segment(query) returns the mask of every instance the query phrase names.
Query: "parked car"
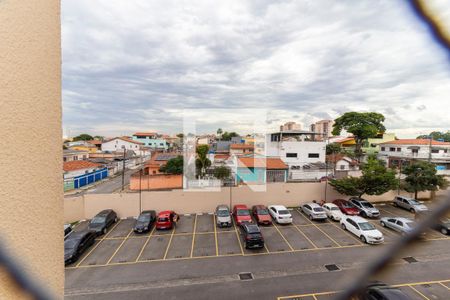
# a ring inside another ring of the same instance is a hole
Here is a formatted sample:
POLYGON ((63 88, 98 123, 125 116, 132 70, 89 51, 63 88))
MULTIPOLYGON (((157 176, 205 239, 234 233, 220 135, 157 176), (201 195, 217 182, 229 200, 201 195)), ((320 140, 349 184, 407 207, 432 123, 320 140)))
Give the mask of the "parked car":
POLYGON ((327 216, 324 209, 318 204, 316 203, 307 203, 302 206, 302 211, 308 216, 310 220, 323 220, 327 219, 327 216))
POLYGON ((272 219, 270 214, 268 208, 263 205, 256 205, 252 207, 252 213, 255 219, 258 224, 267 225, 271 225, 272 223, 272 219))
MULTIPOLYGON (((441 232, 442 234, 447 235, 450 233, 450 213, 445 216, 442 217, 438 220, 436 222, 432 227, 437 230, 441 232)), ((420 211, 416 213, 415 217, 416 219, 420 219, 428 215, 429 211, 420 211)))
POLYGON ((337 199, 332 202, 332 203, 339 207, 339 208, 343 214, 348 215, 359 215, 359 211, 357 207, 356 207, 350 202, 346 200, 342 199, 337 199))
POLYGON ((353 205, 357 207, 362 217, 378 218, 380 215, 380 211, 376 208, 369 202, 366 200, 362 198, 356 197, 351 197, 349 200, 353 205))
POLYGON ((389 228, 394 230, 402 234, 405 234, 413 230, 416 225, 416 223, 412 220, 407 218, 399 217, 382 217, 380 221, 381 226, 389 228))
POLYGON ((394 200, 393 202, 394 206, 400 207, 410 211, 411 213, 415 213, 421 211, 427 211, 428 209, 427 207, 419 202, 415 199, 403 196, 395 196, 394 200))
POLYGON ((139 233, 141 233, 148 232, 156 221, 156 212, 153 210, 145 210, 147 211, 142 211, 141 213, 136 220, 135 224, 133 228, 134 232, 139 233))
POLYGON ((276 222, 280 224, 291 224, 292 222, 292 216, 288 209, 284 206, 280 205, 270 205, 269 208, 269 212, 272 217, 275 221, 276 222))
POLYGON ((243 240, 244 245, 246 249, 253 248, 260 248, 264 247, 264 239, 259 228, 256 224, 252 224, 244 222, 240 226, 241 236, 243 240))
POLYGON ((64 234, 65 238, 71 231, 72 233, 72 225, 70 224, 64 224, 64 234))
POLYGON ((216 223, 218 227, 231 227, 232 225, 231 213, 227 205, 218 205, 216 208, 215 212, 216 218, 216 223))
POLYGON ((160 211, 156 220, 156 229, 158 230, 171 229, 174 227, 174 219, 176 215, 175 211, 168 210, 164 211, 160 211))
POLYGON ((332 203, 325 203, 322 207, 328 217, 329 218, 336 221, 340 221, 342 214, 342 213, 338 206, 332 203))
POLYGON ((110 226, 118 221, 118 218, 116 213, 111 209, 107 209, 100 212, 90 221, 88 225, 88 229, 91 230, 95 231, 97 235, 99 235, 106 234, 107 230, 110 226))
POLYGON ((380 282, 376 282, 368 285, 357 297, 358 300, 407 300, 412 299, 398 288, 392 287, 380 282))
POLYGON ((233 209, 233 214, 235 221, 236 225, 240 225, 244 222, 252 223, 252 219, 248 208, 246 205, 238 204, 239 205, 235 205, 233 209))
POLYGON ((91 246, 95 243, 95 239, 97 235, 95 231, 87 230, 77 232, 73 232, 65 239, 64 244, 64 253, 65 265, 73 263, 91 246))
POLYGON ((363 218, 358 216, 343 216, 340 222, 342 229, 346 230, 360 238, 362 242, 370 244, 379 244, 384 242, 384 238, 381 232, 375 228, 375 226, 363 218))

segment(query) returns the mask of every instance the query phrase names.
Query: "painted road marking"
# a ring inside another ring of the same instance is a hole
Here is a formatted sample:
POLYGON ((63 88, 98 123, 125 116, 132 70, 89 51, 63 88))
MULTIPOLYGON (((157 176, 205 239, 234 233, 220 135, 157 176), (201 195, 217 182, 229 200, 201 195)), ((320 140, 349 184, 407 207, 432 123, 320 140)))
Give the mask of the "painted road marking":
POLYGON ((194 247, 195 241, 196 230, 197 222, 197 213, 195 216, 194 223, 193 236, 192 240, 191 249, 190 258, 194 257, 193 256, 194 247))

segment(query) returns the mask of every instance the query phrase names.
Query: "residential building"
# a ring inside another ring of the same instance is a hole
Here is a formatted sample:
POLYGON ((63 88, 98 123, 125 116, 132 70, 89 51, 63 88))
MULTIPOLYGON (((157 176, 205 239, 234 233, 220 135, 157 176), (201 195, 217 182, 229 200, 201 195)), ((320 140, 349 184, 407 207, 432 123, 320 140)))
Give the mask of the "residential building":
POLYGON ((78 161, 83 160, 87 160, 89 157, 89 153, 88 151, 84 151, 69 149, 64 149, 63 152, 63 162, 78 161))
POLYGON ((301 124, 295 123, 297 122, 288 122, 283 125, 280 126, 280 131, 288 131, 297 130, 301 130, 301 124))
POLYGON ((246 155, 254 153, 254 147, 253 145, 241 144, 231 144, 230 147, 230 155, 246 155))
POLYGON ((218 141, 214 142, 210 150, 211 152, 216 154, 220 153, 225 154, 229 154, 230 152, 230 147, 232 143, 231 141, 218 141))
POLYGON ((340 153, 336 154, 327 155, 326 159, 327 161, 328 167, 333 169, 334 176, 339 179, 345 177, 350 176, 357 177, 361 175, 358 161, 351 158, 340 153))
POLYGON ((90 144, 94 145, 97 149, 97 150, 101 151, 101 146, 103 142, 104 141, 98 140, 89 140, 91 141, 86 141, 90 144))
POLYGON ((145 175, 149 174, 152 175, 161 174, 160 169, 161 167, 166 165, 169 160, 177 157, 181 155, 180 153, 154 153, 154 154, 150 160, 145 164, 144 169, 144 173, 145 175))
POLYGON ((78 145, 70 146, 69 149, 74 150, 81 151, 85 151, 91 153, 96 153, 98 150, 98 148, 94 145, 88 142, 84 142, 86 143, 78 145))
POLYGON ((363 153, 369 155, 374 154, 378 154, 380 150, 379 144, 386 142, 391 141, 396 139, 395 133, 382 133, 373 138, 369 138, 365 141, 363 146, 362 149, 363 153))
POLYGON ((143 143, 130 139, 126 137, 116 137, 106 141, 101 144, 101 150, 104 152, 123 152, 124 148, 128 151, 130 150, 136 153, 136 155, 142 155, 141 151, 143 148, 143 143))
POLYGON ((237 161, 237 167, 235 172, 236 176, 236 184, 263 184, 269 182, 286 182, 287 176, 288 167, 280 158, 276 157, 250 156, 243 157, 236 157, 237 161))
POLYGON ((152 149, 157 150, 164 150, 164 151, 168 150, 169 146, 168 142, 160 135, 155 132, 138 132, 133 134, 132 139, 135 141, 141 142, 144 146, 149 147, 152 149))
POLYGON ((267 156, 274 157, 278 157, 289 166, 289 170, 288 176, 289 180, 318 180, 326 175, 325 158, 326 142, 322 141, 314 141, 315 132, 293 130, 295 131, 291 131, 277 132, 266 135, 265 151, 267 156))
POLYGON ((197 138, 197 144, 200 145, 212 145, 215 140, 215 135, 202 135, 198 137, 197 138))
POLYGON ((398 167, 402 162, 402 165, 409 164, 417 160, 428 161, 435 164, 438 174, 446 175, 450 175, 450 142, 444 142, 427 139, 399 139, 379 144, 380 148, 378 158, 386 162, 387 166, 392 167, 398 167))
POLYGON ((77 161, 64 162, 63 166, 64 174, 64 190, 76 189, 86 185, 88 185, 108 177, 108 172, 107 168, 100 164, 84 160, 79 160, 77 161))
POLYGON ((231 140, 230 140, 232 144, 237 144, 244 143, 245 141, 243 137, 239 136, 234 136, 236 137, 231 137, 231 140))
POLYGON ((334 121, 332 120, 321 120, 311 125, 311 131, 316 133, 316 140, 325 140, 332 136, 332 133, 334 121))
POLYGON ((334 140, 329 142, 332 143, 336 143, 340 145, 343 150, 345 150, 354 151, 354 150, 356 143, 354 137, 345 137, 337 139, 332 139, 334 140))

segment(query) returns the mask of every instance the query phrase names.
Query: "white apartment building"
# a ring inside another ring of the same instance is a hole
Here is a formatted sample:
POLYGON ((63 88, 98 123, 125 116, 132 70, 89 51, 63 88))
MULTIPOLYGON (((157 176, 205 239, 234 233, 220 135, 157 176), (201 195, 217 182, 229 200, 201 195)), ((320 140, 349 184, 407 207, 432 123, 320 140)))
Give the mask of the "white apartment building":
POLYGON ((142 156, 146 156, 149 155, 149 151, 145 149, 144 150, 143 143, 122 137, 117 137, 102 143, 101 148, 102 152, 116 152, 116 151, 120 152, 124 150, 124 149, 134 151, 136 155, 142 156))
POLYGON ((401 139, 387 142, 379 144, 380 148, 378 156, 379 159, 384 160, 389 167, 397 167, 402 161, 404 165, 415 160, 429 160, 436 165, 436 168, 439 174, 446 175, 450 175, 450 142, 432 141, 430 145, 430 139, 401 139))
POLYGON ((318 180, 327 175, 326 174, 325 160, 326 152, 326 142, 322 141, 312 141, 314 133, 306 131, 283 131, 266 135, 265 155, 269 157, 280 157, 281 160, 288 165, 289 169, 288 174, 288 180, 318 180))

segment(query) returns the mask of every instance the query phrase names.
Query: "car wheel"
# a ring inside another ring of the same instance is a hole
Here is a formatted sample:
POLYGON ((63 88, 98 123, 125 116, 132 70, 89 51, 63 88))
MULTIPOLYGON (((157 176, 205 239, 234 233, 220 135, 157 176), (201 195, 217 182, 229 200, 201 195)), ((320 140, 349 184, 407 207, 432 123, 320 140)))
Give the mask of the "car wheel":
POLYGON ((118 222, 118 218, 116 217, 115 216, 114 223, 117 223, 118 222))
POLYGON ((106 234, 107 232, 107 228, 105 228, 102 230, 103 234, 106 234))
POLYGON ((440 232, 445 235, 449 234, 448 233, 448 229, 446 228, 441 228, 440 232))
POLYGON ((361 214, 362 217, 367 218, 367 216, 366 212, 362 211, 361 214))
POLYGON ((415 214, 415 211, 412 207, 410 210, 411 213, 415 214))
POLYGON ((344 230, 346 230, 346 228, 345 224, 341 224, 341 228, 344 230))
POLYGON ((386 227, 386 224, 384 222, 380 222, 380 223, 382 227, 386 227))
POLYGON ((309 219, 312 220, 313 220, 313 219, 312 215, 309 215, 309 219))
POLYGON ((395 202, 392 204, 396 207, 398 207, 398 204, 395 202))
POLYGON ((363 243, 367 243, 367 240, 366 239, 362 234, 360 238, 363 243))

